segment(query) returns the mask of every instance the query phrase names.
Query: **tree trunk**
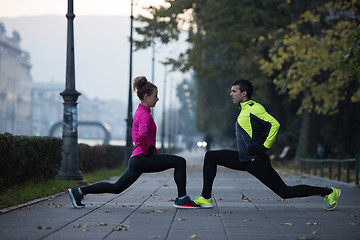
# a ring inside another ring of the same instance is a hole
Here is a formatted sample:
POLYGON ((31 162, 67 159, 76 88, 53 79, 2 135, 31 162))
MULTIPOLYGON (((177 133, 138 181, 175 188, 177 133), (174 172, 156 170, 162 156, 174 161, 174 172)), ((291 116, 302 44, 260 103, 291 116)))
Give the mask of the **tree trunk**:
POLYGON ((320 132, 321 124, 321 116, 313 112, 304 111, 303 115, 303 119, 301 128, 300 133, 299 140, 296 152, 295 161, 298 166, 300 162, 300 157, 305 156, 313 157, 316 156, 317 152, 317 148, 318 140, 320 132))

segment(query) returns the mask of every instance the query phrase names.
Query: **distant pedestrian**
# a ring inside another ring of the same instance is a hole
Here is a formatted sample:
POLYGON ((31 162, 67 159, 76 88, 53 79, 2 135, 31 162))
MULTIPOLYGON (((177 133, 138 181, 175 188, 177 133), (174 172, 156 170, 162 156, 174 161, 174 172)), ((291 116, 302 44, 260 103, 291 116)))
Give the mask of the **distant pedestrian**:
POLYGON ((177 186, 178 196, 175 200, 174 207, 181 208, 200 208, 200 206, 194 203, 186 193, 186 162, 184 158, 173 155, 157 154, 156 144, 156 125, 152 116, 150 108, 154 107, 159 99, 157 87, 143 76, 139 76, 134 79, 133 84, 133 89, 137 91, 137 95, 141 101, 134 115, 132 131, 132 138, 135 144, 132 154, 129 160, 128 168, 115 183, 102 182, 79 188, 72 188, 68 190, 72 203, 77 208, 82 208, 85 206, 81 201, 84 195, 89 194, 111 193, 118 194, 129 187, 139 178, 142 173, 158 172, 174 168, 174 179, 177 186))
POLYGON ((271 165, 270 159, 265 152, 271 147, 276 138, 280 125, 276 119, 266 112, 263 106, 251 99, 253 91, 253 87, 250 81, 246 80, 237 80, 233 82, 230 95, 234 104, 239 105, 240 110, 235 127, 237 146, 237 150, 227 150, 211 151, 207 152, 204 159, 203 172, 203 186, 202 193, 195 198, 194 202, 205 208, 209 208, 213 207, 211 195, 213 182, 216 176, 217 166, 220 165, 231 169, 245 171, 250 173, 283 199, 318 195, 324 197, 324 208, 327 210, 333 210, 336 208, 341 191, 335 188, 317 187, 306 185, 287 186, 271 165))

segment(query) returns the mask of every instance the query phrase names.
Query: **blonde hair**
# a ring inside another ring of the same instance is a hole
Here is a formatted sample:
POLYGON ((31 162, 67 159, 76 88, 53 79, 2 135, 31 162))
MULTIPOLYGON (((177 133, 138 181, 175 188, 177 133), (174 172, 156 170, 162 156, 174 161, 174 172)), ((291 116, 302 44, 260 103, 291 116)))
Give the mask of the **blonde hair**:
POLYGON ((143 100, 145 94, 150 95, 151 95, 154 89, 157 89, 157 86, 147 80, 145 76, 139 76, 133 79, 133 91, 136 91, 137 95, 140 100, 143 100))

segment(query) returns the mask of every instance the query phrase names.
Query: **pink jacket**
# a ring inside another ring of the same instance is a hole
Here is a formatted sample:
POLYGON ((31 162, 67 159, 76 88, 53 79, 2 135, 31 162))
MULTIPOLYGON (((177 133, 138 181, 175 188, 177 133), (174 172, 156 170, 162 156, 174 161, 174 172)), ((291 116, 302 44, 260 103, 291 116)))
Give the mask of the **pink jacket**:
POLYGON ((154 154, 157 154, 156 143, 156 125, 152 116, 150 113, 151 109, 143 105, 139 104, 137 109, 134 115, 132 130, 132 137, 134 144, 134 149, 132 153, 131 157, 141 154, 148 155, 148 148, 153 145, 154 149, 154 154))

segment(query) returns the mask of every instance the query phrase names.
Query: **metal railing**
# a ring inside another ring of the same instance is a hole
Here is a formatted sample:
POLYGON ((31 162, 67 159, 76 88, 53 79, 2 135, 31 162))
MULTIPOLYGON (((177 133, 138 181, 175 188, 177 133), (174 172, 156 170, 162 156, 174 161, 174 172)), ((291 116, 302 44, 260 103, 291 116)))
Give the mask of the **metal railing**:
POLYGON ((356 185, 359 185, 359 175, 360 161, 360 157, 355 158, 345 159, 316 159, 300 158, 300 162, 301 172, 311 174, 311 170, 313 170, 313 175, 317 175, 318 169, 320 170, 319 176, 324 177, 325 171, 327 171, 328 178, 331 179, 333 178, 334 170, 333 168, 335 168, 337 172, 337 180, 341 182, 342 171, 343 173, 345 169, 345 181, 350 184, 352 173, 354 174, 354 181, 356 185))

